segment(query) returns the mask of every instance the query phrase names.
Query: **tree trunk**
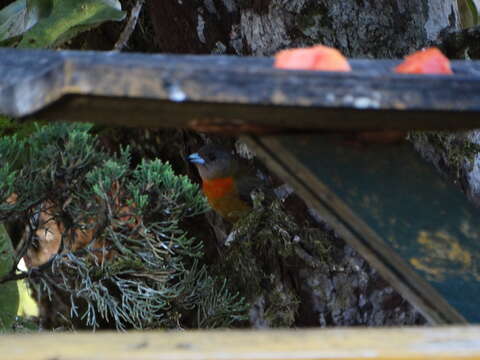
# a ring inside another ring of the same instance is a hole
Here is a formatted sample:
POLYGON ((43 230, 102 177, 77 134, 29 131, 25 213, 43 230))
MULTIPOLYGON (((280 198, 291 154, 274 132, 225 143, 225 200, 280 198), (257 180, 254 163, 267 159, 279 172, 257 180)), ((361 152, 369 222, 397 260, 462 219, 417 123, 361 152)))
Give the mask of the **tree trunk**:
MULTIPOLYGON (((282 48, 307 46, 320 43, 336 47, 350 57, 398 58, 421 48, 436 39, 441 31, 448 28, 458 29, 460 25, 456 0, 269 0, 207 0, 193 1, 149 1, 149 12, 155 32, 156 51, 179 53, 220 53, 244 55, 269 56, 282 48)), ((327 226, 318 221, 315 226, 323 232, 323 244, 329 248, 328 262, 321 259, 322 251, 309 244, 303 244, 309 255, 294 259, 289 258, 263 259, 252 252, 251 256, 263 273, 276 279, 250 299, 253 303, 250 315, 252 325, 259 327, 281 325, 314 326, 351 325, 398 325, 423 323, 424 319, 397 293, 351 248, 329 231, 327 226), (273 307, 272 288, 282 294, 279 301, 283 307, 273 307), (274 320, 270 316, 274 308, 278 313, 274 320), (312 255, 311 262, 305 259, 312 255)), ((298 212, 298 200, 292 196, 285 206, 298 212)), ((314 223, 315 215, 305 207, 300 211, 314 223)))
POLYGON ((456 28, 460 26, 456 0, 439 1, 435 0, 349 0, 345 1, 329 0, 206 0, 197 2, 196 8, 188 1, 150 2, 150 10, 156 33, 156 41, 160 51, 181 53, 188 52, 203 53, 222 52, 243 55, 268 56, 283 48, 305 46, 320 43, 336 47, 349 57, 364 57, 387 58, 400 57, 423 46, 430 40, 436 39, 440 31, 448 27, 456 28))

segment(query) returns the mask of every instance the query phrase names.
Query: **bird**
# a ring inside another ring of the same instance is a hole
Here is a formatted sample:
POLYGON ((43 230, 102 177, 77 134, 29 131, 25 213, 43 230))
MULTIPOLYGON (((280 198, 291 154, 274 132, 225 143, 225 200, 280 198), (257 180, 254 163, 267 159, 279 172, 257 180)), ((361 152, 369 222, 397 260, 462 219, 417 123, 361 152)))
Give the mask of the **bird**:
POLYGON ((261 188, 262 184, 261 180, 253 174, 249 168, 240 162, 240 160, 224 147, 214 144, 210 144, 202 147, 195 153, 189 155, 188 160, 195 165, 202 180, 202 190, 212 208, 227 221, 233 224, 252 209, 251 200, 251 192, 257 188, 261 188))

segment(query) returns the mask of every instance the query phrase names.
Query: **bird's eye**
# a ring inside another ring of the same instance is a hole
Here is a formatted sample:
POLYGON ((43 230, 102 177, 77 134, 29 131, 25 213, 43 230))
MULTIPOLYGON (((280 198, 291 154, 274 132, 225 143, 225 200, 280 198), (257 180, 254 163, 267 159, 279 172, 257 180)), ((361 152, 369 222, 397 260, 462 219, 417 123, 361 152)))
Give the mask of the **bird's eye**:
POLYGON ((216 160, 216 158, 215 154, 209 154, 208 157, 209 160, 212 161, 216 160))

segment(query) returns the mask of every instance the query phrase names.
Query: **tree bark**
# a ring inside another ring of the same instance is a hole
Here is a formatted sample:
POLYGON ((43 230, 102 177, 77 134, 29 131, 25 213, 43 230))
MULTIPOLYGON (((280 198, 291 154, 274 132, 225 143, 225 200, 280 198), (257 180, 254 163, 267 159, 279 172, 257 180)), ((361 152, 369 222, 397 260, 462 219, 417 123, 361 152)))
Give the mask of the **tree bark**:
MULTIPOLYGON (((149 12, 155 32, 156 51, 179 53, 219 53, 243 55, 270 56, 282 48, 307 46, 320 43, 336 47, 349 57, 398 58, 421 48, 437 39, 441 31, 461 28, 456 0, 276 0, 217 0, 189 1, 149 1, 149 12)), ((423 317, 397 293, 351 248, 329 231, 327 226, 317 218, 316 226, 324 232, 330 247, 330 263, 318 266, 320 254, 313 249, 308 253, 313 257, 311 262, 305 260, 297 261, 295 266, 289 266, 281 259, 275 259, 276 267, 270 274, 277 279, 271 285, 281 289, 285 295, 284 304, 292 304, 281 325, 312 326, 355 325, 399 325, 425 323, 423 317)), ((279 324, 269 320, 267 315, 270 298, 267 290, 254 298, 251 313, 251 325, 259 327, 279 324)), ((300 210, 300 215, 314 220, 316 216, 307 208, 300 210)), ((287 202, 287 207, 299 214, 298 207, 287 202)), ((299 203, 294 198, 290 203, 299 203)), ((263 269, 270 267, 263 263, 263 269)))
POLYGON ((350 0, 346 1, 324 0, 206 0, 195 2, 195 6, 186 1, 162 2, 150 2, 150 10, 156 33, 156 42, 160 51, 173 52, 190 52, 201 53, 222 52, 243 55, 270 56, 281 48, 305 46, 320 43, 336 47, 349 57, 365 57, 386 58, 401 57, 424 46, 429 41, 436 39, 440 31, 446 28, 458 28, 460 24, 456 0, 439 1, 435 0, 350 0))

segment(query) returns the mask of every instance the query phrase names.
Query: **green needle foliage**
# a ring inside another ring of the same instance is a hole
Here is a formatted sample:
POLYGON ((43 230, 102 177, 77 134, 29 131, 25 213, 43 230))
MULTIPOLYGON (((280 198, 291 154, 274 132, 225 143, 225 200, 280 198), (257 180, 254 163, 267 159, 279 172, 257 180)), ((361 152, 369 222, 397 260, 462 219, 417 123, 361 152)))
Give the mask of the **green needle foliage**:
POLYGON ((90 124, 56 124, 38 128, 31 136, 21 139, 11 135, 0 138, 0 222, 23 219, 28 219, 28 225, 20 245, 29 249, 28 258, 46 247, 47 232, 55 239, 55 231, 61 231, 60 250, 52 255, 50 261, 31 272, 31 279, 41 294, 46 294, 53 300, 63 299, 69 312, 60 315, 76 320, 79 326, 129 328, 182 327, 224 327, 244 319, 246 306, 241 298, 229 291, 226 280, 211 276, 203 263, 203 244, 186 232, 185 226, 189 218, 203 213, 208 207, 197 186, 191 183, 187 177, 175 175, 170 165, 159 160, 143 161, 136 167, 132 167, 128 148, 113 156, 99 148, 97 138, 89 133, 90 124), (17 195, 16 202, 6 201, 13 194, 17 195))
MULTIPOLYGON (((6 330, 10 330, 16 316, 19 303, 19 295, 16 282, 9 282, 4 284, 0 284, 0 334, 6 330)), ((10 239, 2 223, 0 225, 0 277, 6 275, 10 270, 13 265, 13 250, 10 239)))

